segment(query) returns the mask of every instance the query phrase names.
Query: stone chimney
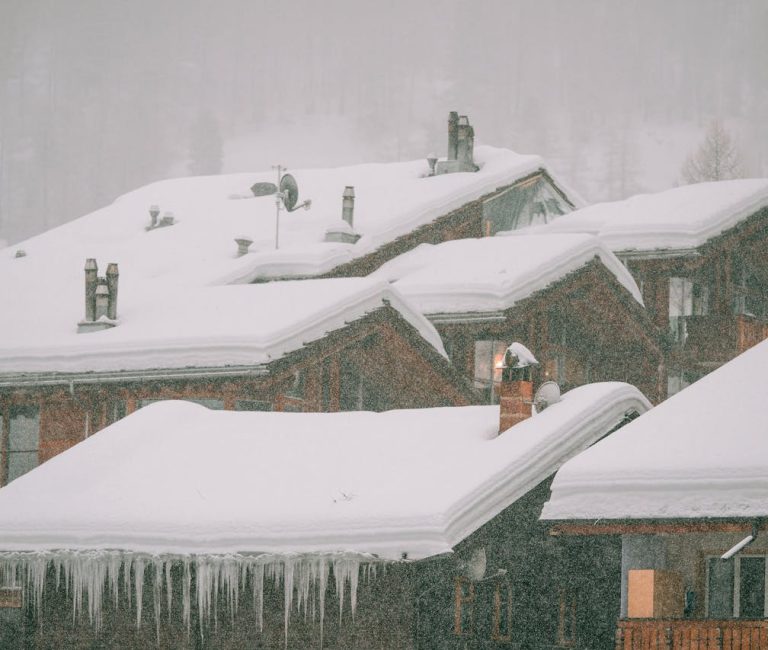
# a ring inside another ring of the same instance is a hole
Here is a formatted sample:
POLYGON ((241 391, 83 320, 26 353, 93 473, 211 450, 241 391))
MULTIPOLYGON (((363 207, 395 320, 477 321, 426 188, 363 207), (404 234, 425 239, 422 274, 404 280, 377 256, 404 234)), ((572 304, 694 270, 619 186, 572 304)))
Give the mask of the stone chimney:
POLYGON ((459 116, 456 111, 450 111, 448 125, 448 150, 447 159, 438 161, 436 168, 436 175, 459 172, 474 172, 479 169, 473 160, 474 140, 474 130, 466 115, 459 116))
POLYGON ((85 318, 78 323, 78 333, 102 330, 112 327, 116 324, 117 310, 118 280, 119 276, 118 265, 114 263, 108 264, 106 275, 102 277, 98 277, 98 266, 95 258, 87 258, 85 266, 85 318))
POLYGON ((533 395, 533 385, 531 377, 531 367, 539 364, 533 354, 522 344, 515 342, 506 350, 503 362, 501 383, 499 389, 500 404, 499 435, 532 415, 533 395))

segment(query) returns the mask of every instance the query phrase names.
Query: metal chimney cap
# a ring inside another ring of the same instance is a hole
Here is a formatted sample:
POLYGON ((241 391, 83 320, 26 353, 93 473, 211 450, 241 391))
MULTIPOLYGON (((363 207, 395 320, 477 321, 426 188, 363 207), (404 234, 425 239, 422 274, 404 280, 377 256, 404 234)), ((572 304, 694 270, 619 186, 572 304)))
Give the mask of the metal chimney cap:
POLYGON ((99 283, 96 289, 96 294, 98 295, 109 294, 109 290, 107 284, 103 284, 99 283))
POLYGON ((85 270, 88 271, 97 271, 98 269, 97 263, 95 258, 87 258, 86 261, 85 266, 85 270))
POLYGON ((119 275, 118 264, 116 263, 109 263, 107 267, 106 274, 107 275, 119 275))
POLYGON ((344 192, 343 193, 343 197, 346 198, 354 198, 355 196, 354 186, 345 186, 344 192))

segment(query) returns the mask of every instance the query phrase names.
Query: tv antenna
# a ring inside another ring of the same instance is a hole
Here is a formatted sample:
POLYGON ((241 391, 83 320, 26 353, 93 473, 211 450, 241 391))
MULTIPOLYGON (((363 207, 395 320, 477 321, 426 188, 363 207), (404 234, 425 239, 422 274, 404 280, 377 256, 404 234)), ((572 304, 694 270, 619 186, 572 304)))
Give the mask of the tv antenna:
POLYGON ((306 200, 297 205, 299 193, 297 182, 291 174, 284 173, 288 169, 280 165, 272 166, 277 172, 277 184, 266 182, 255 183, 250 189, 255 197, 275 195, 276 214, 275 231, 275 249, 279 249, 279 230, 280 213, 283 208, 288 212, 292 212, 300 208, 307 210, 311 207, 311 200, 306 200))

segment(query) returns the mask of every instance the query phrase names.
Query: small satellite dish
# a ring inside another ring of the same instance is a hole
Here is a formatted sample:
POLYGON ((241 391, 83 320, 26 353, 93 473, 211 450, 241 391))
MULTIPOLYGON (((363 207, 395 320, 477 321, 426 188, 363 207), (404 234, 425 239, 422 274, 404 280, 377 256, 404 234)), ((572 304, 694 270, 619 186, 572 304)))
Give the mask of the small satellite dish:
POLYGON ((290 174, 284 174, 280 182, 280 191, 283 196, 283 203, 287 211, 290 212, 295 208, 298 201, 299 192, 297 183, 294 177, 290 174))
POLYGON ((553 381, 545 381, 537 390, 534 397, 534 405, 538 414, 547 408, 547 407, 560 401, 561 397, 561 392, 557 383, 553 381))
POLYGON ((475 549, 470 557, 459 561, 459 568, 462 574, 474 581, 482 580, 485 575, 487 567, 487 559, 485 549, 483 547, 475 549))
POLYGON ((251 191, 255 197, 259 197, 263 196, 274 195, 277 191, 277 187, 274 183, 268 182, 259 182, 251 186, 251 191))

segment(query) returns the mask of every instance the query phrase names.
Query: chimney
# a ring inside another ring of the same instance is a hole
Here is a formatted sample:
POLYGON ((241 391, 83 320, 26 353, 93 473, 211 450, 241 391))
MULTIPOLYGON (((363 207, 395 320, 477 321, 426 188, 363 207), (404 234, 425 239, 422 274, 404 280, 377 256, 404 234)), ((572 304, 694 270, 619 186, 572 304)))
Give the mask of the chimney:
POLYGON ((109 291, 105 278, 99 278, 95 296, 95 321, 105 316, 108 317, 109 305, 109 291))
POLYGON ((475 165, 473 157, 474 139, 474 129, 469 123, 468 117, 465 115, 460 117, 457 129, 458 133, 457 138, 458 143, 457 148, 457 158, 461 171, 474 171, 478 168, 475 165))
POLYGON ((151 219, 149 228, 152 229, 157 227, 158 223, 158 218, 160 211, 158 205, 154 204, 149 207, 149 212, 151 219))
POLYGON ((457 111, 452 111, 449 113, 448 126, 448 145, 447 160, 456 160, 458 156, 458 131, 459 117, 457 111))
POLYGON ((117 320, 117 308, 118 286, 119 272, 117 263, 109 263, 106 272, 106 283, 108 291, 108 308, 107 315, 110 320, 117 320))
POLYGON ((95 258, 87 258, 85 266, 85 321, 90 322, 96 320, 96 299, 97 279, 98 267, 95 258))
POLYGON ((533 400, 533 385, 531 377, 531 367, 539 364, 533 354, 522 344, 515 342, 506 350, 502 366, 502 377, 499 389, 500 407, 499 435, 515 425, 531 416, 533 400))
POLYGON ((342 212, 342 219, 353 229, 355 194, 353 186, 346 186, 343 193, 342 212))

